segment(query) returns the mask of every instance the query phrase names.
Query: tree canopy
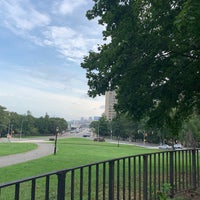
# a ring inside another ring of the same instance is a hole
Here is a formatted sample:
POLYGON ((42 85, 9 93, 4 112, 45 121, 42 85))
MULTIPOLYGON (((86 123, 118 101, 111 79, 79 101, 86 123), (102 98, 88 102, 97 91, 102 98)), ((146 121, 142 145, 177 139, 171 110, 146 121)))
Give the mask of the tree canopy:
POLYGON ((106 119, 105 116, 103 116, 97 121, 95 121, 91 122, 90 127, 91 128, 93 128, 95 133, 96 133, 96 135, 97 137, 102 136, 109 136, 110 134, 109 127, 109 123, 106 119))
POLYGON ((200 22, 200 0, 97 0, 93 0, 94 4, 93 8, 87 12, 86 16, 90 20, 98 17, 99 24, 104 25, 103 38, 109 42, 99 46, 97 52, 90 51, 88 56, 84 56, 84 60, 81 65, 86 71, 86 76, 88 80, 89 89, 88 94, 92 97, 103 94, 109 90, 116 90, 118 102, 116 109, 120 112, 127 113, 132 117, 139 120, 148 115, 148 123, 153 126, 160 127, 167 127, 176 134, 181 126, 184 119, 194 112, 200 112, 200 22))
POLYGON ((60 134, 61 133, 67 130, 68 126, 68 124, 66 120, 62 118, 56 117, 51 117, 47 114, 43 117, 35 118, 37 117, 32 116, 31 112, 29 111, 28 110, 26 115, 21 115, 15 112, 10 112, 6 110, 6 108, 0 105, 0 137, 5 136, 10 133, 12 136, 21 135, 53 135, 56 133, 56 129, 58 126, 60 134))

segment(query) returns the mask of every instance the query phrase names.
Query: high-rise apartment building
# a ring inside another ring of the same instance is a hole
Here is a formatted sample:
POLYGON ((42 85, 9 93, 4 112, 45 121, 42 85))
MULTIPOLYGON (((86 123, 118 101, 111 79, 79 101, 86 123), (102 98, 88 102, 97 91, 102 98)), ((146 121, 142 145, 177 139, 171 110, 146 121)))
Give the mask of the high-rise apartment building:
POLYGON ((116 97, 116 92, 114 91, 107 91, 105 94, 105 115, 107 120, 111 120, 116 116, 116 112, 114 108, 114 104, 118 103, 117 102, 116 97))

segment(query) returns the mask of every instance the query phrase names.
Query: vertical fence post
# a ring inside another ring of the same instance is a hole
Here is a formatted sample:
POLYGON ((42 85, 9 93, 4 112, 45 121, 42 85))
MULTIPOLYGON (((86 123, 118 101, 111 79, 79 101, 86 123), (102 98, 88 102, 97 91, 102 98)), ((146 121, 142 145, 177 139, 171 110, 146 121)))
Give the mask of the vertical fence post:
POLYGON ((50 178, 48 174, 46 177, 46 181, 45 192, 45 200, 49 200, 49 182, 50 178))
POLYGON ((196 181, 196 149, 193 149, 192 152, 192 178, 191 176, 192 180, 192 182, 193 186, 192 184, 193 189, 196 189, 197 184, 196 181))
POLYGON ((31 192, 31 200, 35 200, 35 193, 36 183, 36 179, 34 178, 32 179, 31 192))
POLYGON ((110 161, 109 162, 109 200, 114 200, 114 161, 112 160, 110 161))
POLYGON ((64 171, 57 173, 58 181, 57 196, 57 200, 65 200, 65 185, 66 173, 65 171, 63 172, 64 171))
POLYGON ((174 153, 177 153, 174 151, 170 151, 170 179, 171 193, 170 191, 171 194, 170 195, 172 199, 174 196, 174 153))
POLYGON ((143 155, 143 200, 148 200, 148 155, 143 155))
POLYGON ((20 187, 20 183, 17 183, 15 186, 15 200, 19 200, 19 193, 20 187))

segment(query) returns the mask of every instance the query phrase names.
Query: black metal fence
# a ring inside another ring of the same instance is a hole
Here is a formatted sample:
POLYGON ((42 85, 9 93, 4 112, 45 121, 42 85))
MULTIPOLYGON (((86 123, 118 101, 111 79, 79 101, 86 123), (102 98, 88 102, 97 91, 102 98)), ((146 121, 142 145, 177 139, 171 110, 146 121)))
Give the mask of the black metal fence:
POLYGON ((164 185, 168 184, 171 186, 170 191, 171 196, 184 190, 199 187, 200 183, 199 149, 187 149, 189 150, 168 151, 124 157, 105 161, 54 172, 33 177, 0 185, 0 199, 23 200, 52 200, 56 199, 61 200, 130 200, 146 200, 157 199, 157 194, 164 191, 164 185))

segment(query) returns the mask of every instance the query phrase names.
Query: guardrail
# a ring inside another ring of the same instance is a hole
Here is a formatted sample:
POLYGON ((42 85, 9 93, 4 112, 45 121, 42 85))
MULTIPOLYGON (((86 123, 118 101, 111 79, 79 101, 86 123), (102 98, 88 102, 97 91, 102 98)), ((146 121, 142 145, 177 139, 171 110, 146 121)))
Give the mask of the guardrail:
POLYGON ((196 189, 200 184, 200 180, 199 149, 186 149, 188 150, 169 151, 159 152, 148 154, 137 155, 119 158, 86 165, 59 171, 49 173, 16 181, 0 185, 0 199, 31 200, 39 199, 52 200, 54 199, 63 200, 69 199, 74 200, 123 200, 130 199, 139 200, 152 200, 157 199, 158 192, 162 191, 164 184, 170 184, 171 188, 170 193, 172 197, 177 193, 189 189, 196 189))

